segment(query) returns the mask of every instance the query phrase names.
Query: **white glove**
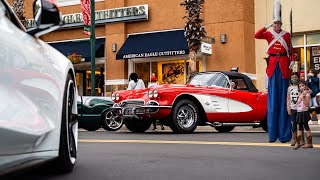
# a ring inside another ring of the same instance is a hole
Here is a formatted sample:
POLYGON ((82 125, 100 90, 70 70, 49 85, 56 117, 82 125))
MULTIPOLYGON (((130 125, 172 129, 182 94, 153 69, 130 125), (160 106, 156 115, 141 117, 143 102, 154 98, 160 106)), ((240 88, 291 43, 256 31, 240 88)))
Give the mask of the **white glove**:
POLYGON ((270 29, 268 28, 272 27, 273 23, 270 24, 264 27, 267 29, 270 29))

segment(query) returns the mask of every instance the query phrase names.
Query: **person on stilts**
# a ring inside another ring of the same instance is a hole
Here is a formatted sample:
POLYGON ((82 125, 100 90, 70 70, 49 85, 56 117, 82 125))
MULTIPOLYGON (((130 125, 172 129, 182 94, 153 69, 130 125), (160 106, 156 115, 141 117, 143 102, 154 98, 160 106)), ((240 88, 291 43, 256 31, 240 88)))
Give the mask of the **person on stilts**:
POLYGON ((289 81, 292 71, 293 62, 294 58, 294 54, 290 52, 291 40, 290 33, 286 32, 281 29, 282 24, 281 15, 281 5, 279 0, 275 0, 274 9, 274 16, 273 23, 259 30, 255 35, 256 39, 266 39, 269 45, 266 52, 270 55, 267 61, 267 67, 266 72, 268 76, 268 97, 267 118, 268 128, 269 142, 275 142, 278 138, 281 143, 289 142, 291 139, 291 123, 290 118, 287 112, 287 106, 286 102, 287 98, 287 89, 289 85, 289 81), (267 31, 270 27, 274 27, 272 31, 267 31), (292 56, 291 62, 289 56, 292 56))

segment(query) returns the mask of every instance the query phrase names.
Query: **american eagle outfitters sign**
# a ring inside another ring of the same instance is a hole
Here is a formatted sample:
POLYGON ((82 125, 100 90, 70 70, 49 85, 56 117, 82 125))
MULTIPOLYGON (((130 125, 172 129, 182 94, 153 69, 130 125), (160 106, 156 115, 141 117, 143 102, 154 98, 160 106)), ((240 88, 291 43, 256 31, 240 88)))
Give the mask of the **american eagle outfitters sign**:
POLYGON ((159 52, 143 53, 127 54, 123 55, 122 59, 126 59, 141 58, 154 57, 167 56, 184 55, 186 54, 185 50, 181 50, 177 51, 163 51, 159 52))
MULTIPOLYGON (((112 22, 131 21, 144 20, 148 20, 148 5, 146 4, 142 5, 126 7, 110 9, 95 11, 95 19, 96 25, 99 25, 108 23, 112 22)), ((83 17, 82 13, 76 13, 74 14, 67 14, 62 16, 63 22, 64 20, 64 25, 62 25, 62 28, 75 27, 84 25, 83 21, 83 17)), ((27 28, 31 28, 36 26, 34 19, 29 19, 28 21, 27 28)))

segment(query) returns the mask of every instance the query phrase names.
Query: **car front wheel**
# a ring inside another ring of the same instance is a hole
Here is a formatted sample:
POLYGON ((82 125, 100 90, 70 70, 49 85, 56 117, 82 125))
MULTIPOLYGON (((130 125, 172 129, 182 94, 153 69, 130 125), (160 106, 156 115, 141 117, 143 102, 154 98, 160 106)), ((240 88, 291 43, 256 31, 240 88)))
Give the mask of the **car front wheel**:
POLYGON ((53 161, 49 166, 50 170, 52 170, 56 172, 63 173, 71 172, 76 162, 77 156, 78 129, 78 122, 75 116, 72 112, 72 109, 74 105, 75 91, 75 83, 69 73, 66 83, 63 98, 62 112, 61 123, 60 135, 59 154, 58 158, 53 161))
POLYGON ((60 140, 59 151, 59 155, 57 159, 53 163, 54 167, 58 172, 65 173, 72 171, 76 161, 77 155, 77 147, 78 127, 78 123, 76 119, 74 114, 72 114, 72 109, 74 105, 75 91, 75 84, 73 80, 69 74, 66 82, 66 86, 64 94, 63 103, 61 126, 60 140))
POLYGON ((120 129, 122 127, 123 123, 123 119, 117 116, 115 112, 109 109, 104 112, 102 116, 102 123, 101 125, 105 130, 110 131, 116 131, 120 129))
POLYGON ((196 106, 192 101, 188 100, 185 99, 180 101, 175 105, 173 110, 172 119, 170 122, 170 127, 174 133, 181 133, 179 134, 191 133, 195 130, 198 124, 199 114, 198 108, 196 106))

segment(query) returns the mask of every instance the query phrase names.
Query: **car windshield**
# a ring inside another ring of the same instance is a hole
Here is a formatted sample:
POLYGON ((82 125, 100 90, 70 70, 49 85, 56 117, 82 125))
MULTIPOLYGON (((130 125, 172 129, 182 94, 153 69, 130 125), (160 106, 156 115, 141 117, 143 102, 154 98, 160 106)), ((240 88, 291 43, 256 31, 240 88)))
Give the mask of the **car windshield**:
POLYGON ((209 73, 207 74, 196 74, 191 77, 187 84, 198 86, 211 86, 226 87, 228 83, 227 79, 223 74, 219 73, 209 73))

